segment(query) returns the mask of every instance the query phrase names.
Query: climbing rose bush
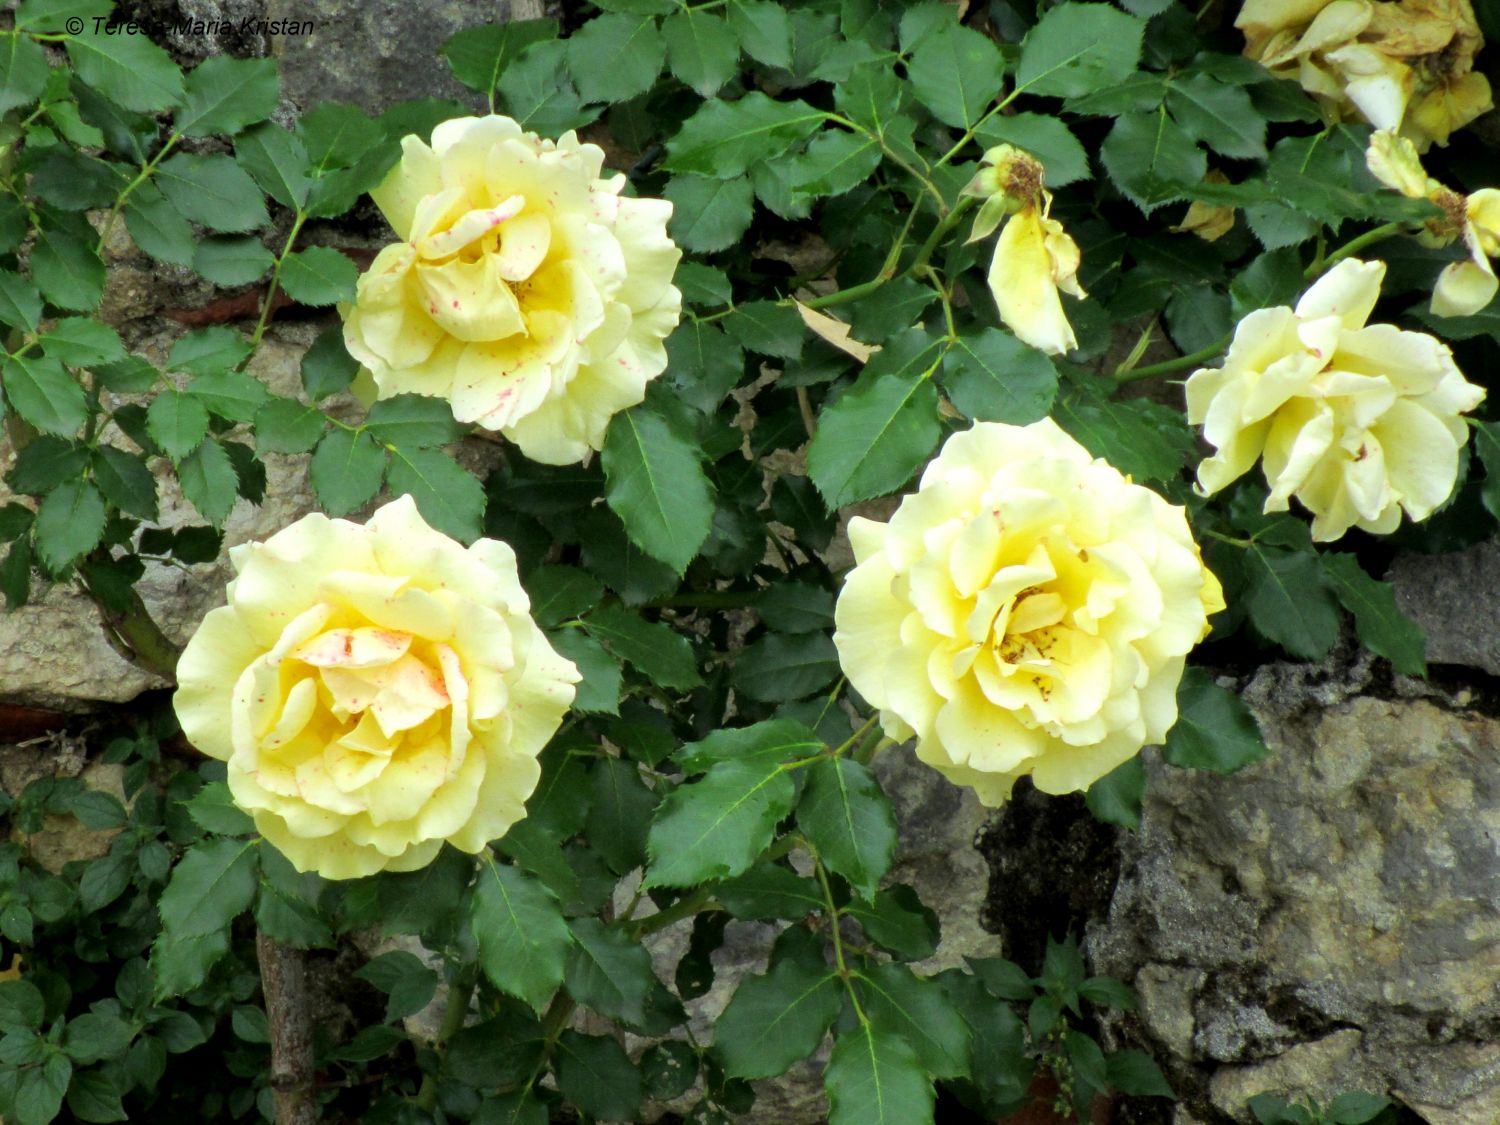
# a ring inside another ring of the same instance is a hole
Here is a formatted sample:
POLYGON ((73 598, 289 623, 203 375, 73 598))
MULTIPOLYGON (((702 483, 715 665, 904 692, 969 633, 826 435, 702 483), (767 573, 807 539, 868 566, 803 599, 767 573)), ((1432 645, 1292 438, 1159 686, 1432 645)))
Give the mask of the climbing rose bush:
POLYGON ((1049 794, 1083 790, 1149 744, 1163 739, 1177 717, 1176 692, 1187 654, 1208 632, 1207 618, 1224 607, 1220 585, 1202 561, 1183 511, 1094 457, 1048 418, 1025 427, 983 422, 950 438, 887 524, 856 516, 848 526, 856 561, 837 602, 835 644, 849 682, 880 712, 881 725, 892 739, 917 738, 916 755, 957 783, 972 786, 987 805, 1001 804, 1023 774, 1049 794))
POLYGON ((646 384, 666 368, 665 338, 678 323, 682 297, 671 281, 681 254, 666 234, 670 202, 621 196, 625 175, 602 178, 603 150, 567 131, 555 142, 527 133, 510 117, 451 119, 434 129, 430 146, 414 135, 403 139, 401 161, 371 195, 401 240, 383 249, 359 281, 355 301, 344 309, 346 346, 367 372, 378 398, 410 393, 448 398, 457 420, 504 433, 532 460, 553 464, 574 463, 601 446, 611 416, 643 400, 646 384))
POLYGON ((1338 115, 1362 119, 1379 129, 1397 129, 1424 151, 1433 143, 1446 145, 1451 134, 1493 107, 1491 89, 1484 75, 1474 70, 1474 55, 1485 43, 1469 0, 1246 0, 1235 23, 1247 36, 1245 54, 1279 75, 1298 80, 1305 90, 1338 115))
POLYGON ((1197 369, 1185 384, 1189 418, 1218 452, 1200 463, 1196 477, 1202 494, 1216 493, 1260 461, 1271 491, 1264 504, 1265 512, 1285 511, 1293 495, 1313 514, 1312 539, 1337 540, 1352 526, 1383 535, 1397 529, 1403 509, 1413 520, 1423 520, 1449 497, 1457 479, 1459 449, 1467 442, 1467 424, 1460 415, 1477 407, 1486 392, 1464 380, 1447 346, 1425 334, 1365 323, 1379 296, 1385 263, 1344 259, 1304 293, 1294 310, 1284 306, 1253 311, 1240 322, 1222 367, 1197 369))
POLYGON ((364 526, 312 513, 267 539, 231 549, 237 577, 226 587, 227 605, 209 613, 181 656, 174 704, 185 734, 201 751, 228 762, 228 783, 235 802, 253 815, 256 829, 300 869, 339 879, 418 868, 433 860, 445 841, 474 854, 525 815, 524 804, 540 777, 536 758, 573 700, 577 669, 553 650, 531 619, 509 546, 482 538, 467 549, 426 525, 408 496, 381 507, 364 526))

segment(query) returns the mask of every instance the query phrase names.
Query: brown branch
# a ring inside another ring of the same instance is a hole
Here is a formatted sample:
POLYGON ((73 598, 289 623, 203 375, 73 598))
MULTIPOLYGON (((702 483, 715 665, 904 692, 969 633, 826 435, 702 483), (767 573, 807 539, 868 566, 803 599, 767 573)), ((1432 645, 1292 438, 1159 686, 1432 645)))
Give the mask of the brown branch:
POLYGON ((275 1102, 277 1125, 316 1125, 318 1118, 316 1102, 313 1095, 314 1079, 312 1024, 307 994, 305 963, 302 951, 276 941, 263 932, 257 932, 256 946, 272 1048, 270 1083, 275 1102))

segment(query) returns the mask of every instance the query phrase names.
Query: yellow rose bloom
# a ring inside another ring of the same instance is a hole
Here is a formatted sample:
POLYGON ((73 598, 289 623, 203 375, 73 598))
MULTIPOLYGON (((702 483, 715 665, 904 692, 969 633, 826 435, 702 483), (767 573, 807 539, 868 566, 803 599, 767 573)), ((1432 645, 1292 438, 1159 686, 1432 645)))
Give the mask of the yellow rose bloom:
POLYGON ((1359 117, 1379 129, 1398 130, 1424 152, 1432 143, 1446 144, 1450 134, 1493 107, 1489 81, 1474 69, 1474 55, 1484 43, 1470 0, 1246 0, 1235 23, 1247 37, 1246 54, 1281 76, 1295 79, 1336 117, 1359 117))
POLYGON ((1080 250, 1059 222, 1049 217, 1053 196, 1042 187, 1044 167, 1033 158, 1007 144, 986 151, 981 169, 963 190, 963 194, 984 199, 968 242, 988 237, 1002 223, 987 278, 1001 321, 1022 341, 1049 354, 1062 354, 1077 348, 1076 338, 1061 303, 1060 291, 1082 299, 1087 295, 1076 279, 1081 260, 1080 250))
POLYGON ((916 755, 958 784, 972 786, 987 806, 1003 803, 1018 778, 1029 774, 1042 792, 1061 793, 1084 789, 1170 730, 1177 717, 1176 694, 1187 654, 1208 632, 1207 617, 1224 607, 1220 585, 1203 563, 1183 511, 1091 455, 1048 418, 1024 427, 984 422, 951 437, 887 524, 854 517, 848 529, 857 564, 847 576, 836 606, 835 644, 847 679, 879 712, 884 731, 894 739, 917 738, 916 755))
POLYGON ((1397 529, 1403 509, 1412 520, 1424 519, 1449 498, 1456 482, 1459 451, 1468 438, 1463 413, 1477 406, 1486 392, 1464 380, 1448 348, 1430 335, 1365 323, 1378 298, 1385 265, 1350 259, 1340 262, 1306 292, 1296 306, 1256 310, 1240 321, 1222 367, 1196 370, 1185 385, 1189 419, 1218 452, 1198 466, 1199 492, 1212 495, 1245 473, 1260 459, 1270 490, 1264 511, 1285 511, 1293 495, 1313 514, 1312 538, 1333 541, 1353 526, 1382 535, 1397 529))
POLYGON ((364 526, 311 513, 263 542, 246 543, 229 552, 237 575, 226 587, 227 605, 209 612, 181 656, 174 706, 186 738, 206 754, 228 762, 228 783, 235 802, 253 816, 257 830, 298 868, 337 879, 421 868, 434 858, 445 841, 474 854, 520 819, 540 774, 536 759, 573 699, 578 670, 553 650, 530 617, 510 546, 482 538, 467 549, 426 525, 408 496, 377 511, 364 526))
POLYGON ((568 132, 555 142, 525 132, 509 117, 451 119, 435 128, 430 146, 414 135, 404 138, 402 159, 372 196, 401 240, 383 249, 359 281, 355 303, 344 312, 346 346, 368 372, 380 399, 406 392, 448 398, 457 420, 501 432, 533 460, 551 464, 576 463, 601 447, 612 415, 642 401, 647 383, 666 368, 665 338, 679 322, 682 295, 671 283, 681 253, 665 234, 670 202, 621 196, 625 175, 602 178, 603 151, 568 132))

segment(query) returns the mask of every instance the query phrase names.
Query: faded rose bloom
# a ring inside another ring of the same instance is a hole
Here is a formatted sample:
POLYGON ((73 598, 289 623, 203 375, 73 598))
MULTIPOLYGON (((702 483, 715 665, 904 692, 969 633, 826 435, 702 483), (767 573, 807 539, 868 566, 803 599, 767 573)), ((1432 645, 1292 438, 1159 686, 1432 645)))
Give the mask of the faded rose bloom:
POLYGON ((1424 152, 1431 143, 1446 144, 1451 133, 1493 107, 1488 80, 1474 69, 1474 56, 1484 41, 1469 0, 1246 0, 1236 22, 1247 38, 1245 53, 1281 76, 1295 79, 1336 116, 1361 118, 1379 129, 1398 130, 1424 152))
POLYGON ((1500 288, 1490 258, 1500 256, 1500 189, 1486 188, 1464 196, 1427 177, 1412 143, 1388 131, 1377 131, 1371 138, 1365 160, 1372 173, 1385 184, 1411 198, 1427 198, 1442 210, 1443 216, 1426 224, 1421 240, 1430 245, 1446 245, 1461 236, 1470 259, 1449 264, 1440 272, 1429 307, 1435 316, 1463 316, 1477 314, 1491 302, 1500 288))
POLYGON ((968 242, 988 237, 1003 223, 988 274, 988 283, 1002 321, 1021 341, 1051 354, 1063 354, 1077 347, 1076 338, 1063 310, 1059 291, 1081 298, 1087 297, 1076 277, 1081 259, 1079 248, 1060 223, 1050 218, 1052 195, 1043 188, 1044 168, 1037 160, 1007 144, 986 151, 981 170, 962 191, 965 195, 984 199, 968 242))
POLYGON ((527 132, 506 116, 452 119, 434 129, 431 147, 412 135, 404 139, 402 160, 372 196, 402 241, 384 248, 359 281, 355 303, 344 309, 346 347, 368 372, 378 398, 411 392, 449 399, 456 419, 501 432, 533 460, 551 464, 576 463, 601 446, 612 415, 642 401, 647 383, 666 368, 665 338, 678 323, 682 297, 671 281, 681 253, 665 234, 670 202, 624 197, 625 175, 601 178, 603 151, 567 132, 554 143, 527 132))
POLYGON ((856 562, 837 601, 835 644, 849 682, 874 706, 889 737, 917 739, 916 755, 957 783, 972 786, 987 806, 1004 802, 1018 778, 1029 774, 1038 788, 1051 794, 1082 790, 1167 733, 1177 718, 1176 693, 1187 654, 1208 632, 1207 617, 1224 607, 1219 583, 1202 562, 1183 511, 1090 454, 1048 418, 1025 427, 983 422, 950 438, 887 524, 856 517, 848 525, 856 562))
POLYGON ((237 576, 226 588, 228 604, 208 613, 181 657, 174 705, 186 737, 203 752, 228 763, 228 785, 235 802, 253 816, 257 830, 298 868, 338 879, 422 868, 446 842, 474 854, 520 819, 540 774, 536 758, 573 699, 578 670, 554 651, 531 618, 509 546, 482 538, 467 549, 425 524, 408 496, 377 511, 364 526, 312 513, 267 539, 230 550, 237 576))
POLYGON ((1312 537, 1323 542, 1338 539, 1352 526, 1383 535, 1397 529, 1403 509, 1412 520, 1424 519, 1449 498, 1456 481, 1459 451, 1468 437, 1463 413, 1477 406, 1486 392, 1464 380, 1447 347, 1429 335, 1365 323, 1378 298, 1384 263, 1345 259, 1304 293, 1295 309, 1282 307, 1253 311, 1240 322, 1222 367, 1197 369, 1186 383, 1188 416, 1218 452, 1199 464, 1199 492, 1212 495, 1260 462, 1271 489, 1264 511, 1286 511, 1293 495, 1313 514, 1312 537))

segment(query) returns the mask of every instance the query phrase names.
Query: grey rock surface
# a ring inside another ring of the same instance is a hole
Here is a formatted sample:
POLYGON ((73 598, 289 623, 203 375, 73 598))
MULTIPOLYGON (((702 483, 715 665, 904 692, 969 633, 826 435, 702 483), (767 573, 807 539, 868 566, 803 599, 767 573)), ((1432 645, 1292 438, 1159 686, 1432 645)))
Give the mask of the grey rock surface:
POLYGON ((1492 595, 1500 586, 1500 543, 1489 541, 1455 553, 1436 555, 1402 555, 1395 560, 1390 573, 1400 608, 1423 627, 1427 635, 1427 658, 1430 663, 1466 665, 1500 676, 1500 600, 1492 595))
POLYGON ((1089 931, 1089 949, 1096 971, 1120 977, 1138 989, 1146 1035, 1181 1082, 1200 1091, 1189 1107, 1209 1119, 1246 1121, 1245 1099, 1262 1091, 1319 1097, 1354 1088, 1390 1093, 1434 1125, 1492 1125, 1500 1117, 1500 893, 1500 723, 1435 699, 1382 699, 1324 691, 1327 702, 1317 705, 1290 668, 1263 667, 1247 696, 1255 702, 1273 757, 1228 777, 1170 769, 1153 757, 1141 831, 1122 840, 1122 873, 1107 920, 1089 931))

